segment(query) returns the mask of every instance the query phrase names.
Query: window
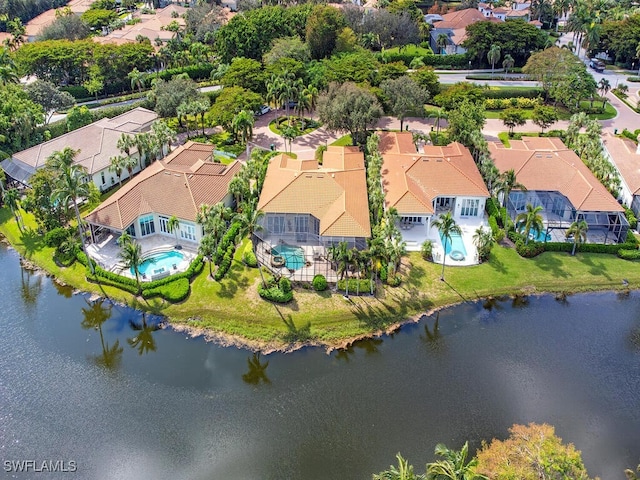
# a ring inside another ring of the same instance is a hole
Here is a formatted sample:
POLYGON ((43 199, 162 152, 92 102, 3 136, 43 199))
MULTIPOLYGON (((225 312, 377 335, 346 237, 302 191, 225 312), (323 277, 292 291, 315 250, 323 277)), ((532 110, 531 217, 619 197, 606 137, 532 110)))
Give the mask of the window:
POLYGON ((416 216, 404 216, 400 217, 400 223, 403 224, 408 224, 406 223, 413 224, 421 224, 422 222, 422 218, 424 217, 416 216))
POLYGON ((277 216, 273 215, 267 217, 267 230, 271 233, 283 233, 285 226, 285 221, 284 216, 277 216))
POLYGON ((180 227, 180 237, 183 239, 187 240, 196 241, 195 227, 194 225, 186 224, 181 224, 180 227))
POLYGON ((479 204, 479 199, 463 199, 462 201, 461 216, 478 216, 479 204))
POLYGON ((151 215, 140 218, 139 223, 140 223, 141 235, 144 236, 149 235, 155 233, 155 225, 152 214, 151 215))
POLYGON ((135 230, 135 226, 136 225, 132 224, 126 229, 126 233, 133 238, 135 238, 136 235, 135 230))
POLYGON ((105 182, 106 184, 105 180, 105 176, 104 172, 101 172, 101 182, 104 186, 105 182))
POLYGON ((295 216, 295 232, 300 233, 307 233, 308 231, 308 217, 306 216, 295 216))
POLYGON ((160 231, 164 233, 171 233, 169 230, 168 226, 169 218, 165 216, 160 216, 158 217, 159 219, 160 231))

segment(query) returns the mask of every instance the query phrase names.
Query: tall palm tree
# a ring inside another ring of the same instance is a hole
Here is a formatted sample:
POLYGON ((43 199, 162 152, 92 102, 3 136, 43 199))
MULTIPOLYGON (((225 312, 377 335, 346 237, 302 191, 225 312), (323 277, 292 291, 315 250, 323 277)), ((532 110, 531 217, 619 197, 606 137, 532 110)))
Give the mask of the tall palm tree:
POLYGON ((532 232, 535 232, 537 238, 544 229, 543 217, 540 213, 543 209, 542 205, 534 207, 531 203, 527 203, 525 211, 517 215, 515 219, 515 226, 517 231, 519 231, 525 235, 525 243, 527 245, 532 232))
POLYGON ((300 135, 300 131, 298 129, 295 125, 286 125, 282 127, 281 134, 285 142, 285 152, 287 151, 286 144, 288 139, 289 145, 289 152, 293 151, 292 150, 292 142, 300 135))
POLYGON ((443 246, 444 250, 441 277, 441 281, 444 281, 444 271, 446 259, 446 254, 447 242, 452 242, 452 234, 461 234, 461 228, 457 224, 450 212, 447 212, 432 222, 432 226, 437 228, 444 239, 444 244, 443 246))
POLYGON ((18 214, 19 202, 20 195, 17 189, 11 188, 4 191, 3 196, 3 201, 10 209, 13 215, 17 225, 20 230, 22 230, 21 222, 20 222, 18 214))
MULTIPOLYGON (((56 184, 52 192, 52 202, 67 206, 72 203, 75 213, 78 232, 82 248, 88 262, 91 273, 95 274, 94 264, 87 252, 81 218, 78 206, 78 201, 80 197, 88 198, 90 195, 90 183, 86 181, 88 173, 84 167, 77 165, 70 165, 62 164, 58 171, 59 176, 56 184)), ((74 151, 66 147, 63 152, 68 150, 72 152, 74 151)), ((57 151, 47 161, 56 156, 57 151)))
POLYGON ((585 243, 587 239, 588 225, 584 220, 573 222, 567 230, 565 235, 567 239, 573 236, 573 247, 571 255, 574 256, 576 251, 577 246, 582 243, 585 243))
POLYGON ((510 54, 506 54, 504 57, 502 64, 505 71, 505 73, 509 73, 509 70, 514 67, 515 61, 513 58, 510 54))
POLYGON ((427 464, 427 478, 442 480, 488 480, 487 476, 475 472, 479 461, 474 457, 467 462, 468 452, 468 442, 465 442, 461 450, 457 451, 449 449, 443 444, 436 445, 435 450, 435 454, 443 458, 427 464))
POLYGON ((178 218, 174 215, 169 218, 167 225, 167 228, 170 234, 171 233, 175 233, 176 243, 175 249, 180 249, 180 246, 178 242, 178 231, 180 227, 180 222, 178 218))
POLYGON ((496 44, 492 44, 487 54, 487 58, 492 67, 492 78, 494 74, 495 63, 496 64, 499 60, 501 55, 501 51, 500 47, 496 44))
POLYGON ((441 33, 437 36, 436 41, 436 46, 438 49, 438 53, 440 54, 444 54, 446 48, 449 43, 449 36, 445 33, 441 33))
POLYGON ((141 72, 135 67, 127 76, 131 82, 131 90, 133 90, 137 87, 140 93, 142 92, 142 88, 144 88, 146 82, 147 76, 146 72, 141 72))
POLYGON ((236 220, 240 222, 240 228, 238 236, 241 238, 248 236, 252 243, 252 250, 255 251, 255 246, 254 233, 263 229, 261 221, 264 216, 264 211, 257 209, 257 208, 254 202, 249 201, 242 204, 242 212, 238 215, 235 216, 236 220))
POLYGON ((128 134, 122 133, 120 137, 117 142, 117 148, 127 156, 131 156, 131 151, 136 145, 135 137, 128 134))
POLYGON ((157 120, 152 123, 151 127, 151 131, 157 142, 160 146, 161 154, 160 152, 161 157, 164 157, 164 148, 166 145, 167 153, 171 152, 171 143, 176 141, 176 132, 167 125, 163 120, 157 120))
POLYGON ((193 108, 192 102, 182 102, 177 108, 176 112, 180 123, 181 123, 183 118, 184 118, 187 135, 187 139, 191 138, 190 137, 189 122, 189 115, 193 113, 193 108))
POLYGON ((611 84, 610 83, 607 79, 603 78, 602 78, 598 84, 598 88, 603 98, 603 103, 602 107, 604 110, 607 100, 606 95, 611 88, 611 84))
POLYGON ((245 144, 252 139, 253 135, 253 129, 255 122, 255 117, 249 110, 243 110, 234 116, 232 123, 232 128, 235 135, 237 139, 239 134, 240 142, 245 144))
POLYGON ((122 186, 121 175, 124 168, 125 168, 126 158, 120 155, 110 157, 110 164, 108 168, 109 172, 114 172, 118 178, 119 186, 122 186))
POLYGON ((133 172, 133 170, 136 166, 138 162, 137 161, 134 157, 130 156, 125 156, 123 161, 122 164, 123 168, 127 170, 129 180, 132 176, 133 172))
POLYGON ((318 88, 312 85, 308 85, 303 91, 304 95, 308 98, 308 107, 310 112, 314 111, 316 107, 319 94, 318 88))
POLYGON ((502 206, 506 207, 508 198, 512 190, 521 190, 526 191, 526 187, 522 184, 517 181, 516 175, 514 169, 511 169, 501 174, 496 187, 496 192, 498 195, 502 195, 502 206))
POLYGON ((142 253, 142 249, 139 243, 132 241, 121 244, 119 255, 125 266, 127 268, 133 269, 137 285, 137 293, 140 294, 141 290, 139 267, 143 264, 142 253))
POLYGON ((408 464, 408 460, 404 459, 399 452, 396 456, 398 463, 398 467, 391 465, 389 469, 373 475, 373 480, 425 480, 425 475, 416 475, 413 470, 413 466, 408 464))

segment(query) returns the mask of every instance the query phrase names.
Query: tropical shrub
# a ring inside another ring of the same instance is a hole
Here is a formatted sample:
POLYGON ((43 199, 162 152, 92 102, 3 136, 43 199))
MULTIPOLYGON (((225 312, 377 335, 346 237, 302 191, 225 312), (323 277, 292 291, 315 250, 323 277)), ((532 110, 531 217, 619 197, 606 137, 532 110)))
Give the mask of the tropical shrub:
POLYGON ((426 55, 422 57, 423 63, 427 66, 457 68, 459 69, 468 68, 469 62, 469 58, 466 54, 462 54, 440 55, 430 54, 432 55, 426 55))
POLYGON ((625 211, 625 215, 629 224, 631 229, 635 230, 637 227, 638 220, 634 213, 630 208, 626 207, 624 207, 625 211))
POLYGON ((392 275, 394 276, 388 278, 386 284, 392 287, 398 287, 401 283, 401 279, 399 275, 392 275))
POLYGON ((496 99, 507 99, 516 97, 521 98, 528 98, 533 99, 544 96, 544 92, 542 88, 535 88, 523 90, 516 88, 491 88, 483 90, 483 96, 487 99, 491 98, 496 99))
POLYGON ((618 252, 618 257, 622 259, 634 261, 636 260, 640 260, 640 250, 636 249, 631 250, 627 249, 620 249, 618 252))
POLYGON ((516 243, 516 250, 518 254, 522 257, 527 258, 532 258, 544 252, 545 251, 545 247, 543 243, 532 241, 526 243, 520 239, 516 243))
POLYGON ((493 235, 495 236, 499 229, 497 221, 495 216, 491 215, 488 219, 488 223, 491 229, 493 235))
POLYGON ((282 279, 281 277, 279 284, 280 288, 283 292, 288 293, 292 291, 292 287, 291 282, 288 278, 284 277, 282 279))
POLYGON ((251 251, 246 251, 243 255, 243 261, 248 267, 253 268, 257 268, 258 264, 255 254, 251 251))
POLYGON ((433 246, 433 242, 430 240, 426 240, 422 243, 421 248, 421 255, 423 259, 428 261, 432 260, 433 246))
POLYGON ((315 275, 312 281, 312 285, 314 290, 319 292, 320 291, 325 291, 328 287, 328 283, 324 275, 320 274, 316 274, 318 275, 315 275))
POLYGON ((229 245, 215 274, 214 279, 219 282, 227 273, 232 265, 233 257, 235 250, 235 245, 229 245))
POLYGON ((380 279, 382 282, 386 282, 388 278, 388 268, 386 265, 382 265, 380 269, 380 279))
POLYGON ((44 237, 44 242, 46 246, 50 247, 55 248, 62 244, 69 236, 68 230, 63 227, 57 227, 46 233, 44 237))
POLYGON ((283 291, 279 283, 276 282, 275 279, 271 279, 267 284, 265 288, 261 282, 258 286, 258 293, 263 299, 277 303, 287 303, 293 299, 293 291, 289 290, 288 292, 283 291))
POLYGON ((157 297, 161 297, 172 303, 183 301, 189 296, 190 290, 190 284, 188 279, 184 278, 179 278, 168 283, 154 288, 147 288, 143 289, 142 294, 143 298, 147 299, 157 297))
POLYGON ((493 232, 493 236, 496 243, 500 243, 504 240, 505 236, 505 230, 501 228, 498 228, 494 234, 493 232))
POLYGON ((493 198, 489 198, 486 202, 485 207, 487 212, 489 216, 493 216, 497 218, 500 216, 499 206, 497 200, 493 198))

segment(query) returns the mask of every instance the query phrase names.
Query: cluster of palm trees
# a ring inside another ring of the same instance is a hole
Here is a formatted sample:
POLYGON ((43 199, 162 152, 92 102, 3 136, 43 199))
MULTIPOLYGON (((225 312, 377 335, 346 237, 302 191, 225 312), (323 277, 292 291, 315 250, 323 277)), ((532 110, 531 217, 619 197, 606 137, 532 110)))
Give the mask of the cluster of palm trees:
POLYGON ((172 129, 162 120, 156 120, 151 127, 151 131, 133 135, 123 133, 117 143, 117 147, 124 155, 124 157, 118 156, 112 157, 110 170, 116 173, 119 179, 122 172, 127 169, 131 178, 132 171, 135 167, 136 163, 132 158, 133 153, 137 151, 137 160, 140 170, 147 164, 165 156, 165 149, 167 153, 171 151, 171 143, 176 141, 176 132, 172 129))
POLYGON ((210 107, 210 102, 207 96, 200 96, 199 98, 187 100, 178 105, 176 112, 178 120, 180 125, 185 127, 187 134, 187 138, 190 138, 191 134, 189 127, 189 116, 196 118, 196 129, 197 127, 197 118, 200 116, 202 132, 203 137, 205 134, 205 115, 208 111, 210 107))
POLYGON ((303 80, 296 77, 294 73, 286 70, 280 75, 272 75, 266 83, 267 92, 265 97, 268 104, 274 108, 274 110, 284 105, 287 117, 290 117, 290 102, 296 103, 294 109, 301 118, 305 111, 311 111, 315 109, 319 92, 317 88, 312 85, 305 86, 303 80))
POLYGON ((469 458, 469 451, 468 442, 465 442, 460 451, 447 448, 445 444, 438 444, 435 448, 435 454, 439 457, 436 461, 426 464, 426 474, 415 474, 412 465, 398 453, 396 457, 398 460, 398 467, 392 466, 387 470, 373 476, 373 480, 488 480, 486 476, 477 472, 478 462, 476 457, 469 458))

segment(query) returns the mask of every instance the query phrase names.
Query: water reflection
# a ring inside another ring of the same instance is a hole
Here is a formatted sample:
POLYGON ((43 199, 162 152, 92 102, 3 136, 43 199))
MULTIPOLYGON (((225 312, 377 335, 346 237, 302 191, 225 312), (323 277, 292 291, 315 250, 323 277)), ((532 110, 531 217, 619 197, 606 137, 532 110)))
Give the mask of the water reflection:
POLYGON ((492 311, 495 310, 502 310, 503 308, 502 304, 505 300, 504 296, 491 296, 483 299, 482 307, 486 310, 492 311))
POLYGON ((23 267, 21 269, 21 287, 20 294, 25 304, 30 306, 34 305, 42 289, 42 275, 38 272, 27 269, 23 267))
POLYGON ((436 353, 440 353, 444 352, 446 347, 439 329, 439 319, 440 313, 439 310, 436 314, 434 323, 432 328, 430 330, 429 324, 429 320, 427 319, 424 320, 424 335, 420 335, 419 339, 428 346, 430 350, 436 353))
POLYGON ((91 360, 99 367, 114 371, 118 369, 121 362, 124 349, 119 346, 119 340, 115 341, 112 346, 105 342, 102 329, 102 325, 111 317, 113 305, 109 302, 102 298, 92 302, 85 300, 89 308, 85 307, 81 308, 83 319, 81 323, 82 328, 87 329, 94 329, 98 331, 100 338, 102 353, 97 355, 92 355, 91 360))
POLYGON ((247 359, 248 368, 248 372, 242 375, 243 381, 248 384, 257 385, 261 383, 268 384, 272 383, 266 374, 266 370, 269 364, 269 360, 261 364, 260 357, 261 357, 260 353, 253 353, 253 355, 247 359))
POLYGON ((526 295, 514 295, 512 301, 512 307, 515 308, 524 308, 528 306, 529 306, 529 297, 526 295))
POLYGON ((139 356, 149 352, 155 352, 157 347, 152 334, 161 327, 155 322, 148 324, 146 320, 146 314, 144 311, 141 316, 142 324, 137 323, 133 318, 129 320, 130 327, 138 333, 132 338, 128 338, 127 342, 132 348, 137 349, 139 356))
POLYGON ((359 349, 364 350, 365 354, 370 355, 379 353, 379 347, 383 342, 383 338, 371 338, 369 339, 359 340, 348 347, 340 350, 335 354, 335 358, 341 360, 349 361, 351 356, 356 352, 355 348, 359 349))

